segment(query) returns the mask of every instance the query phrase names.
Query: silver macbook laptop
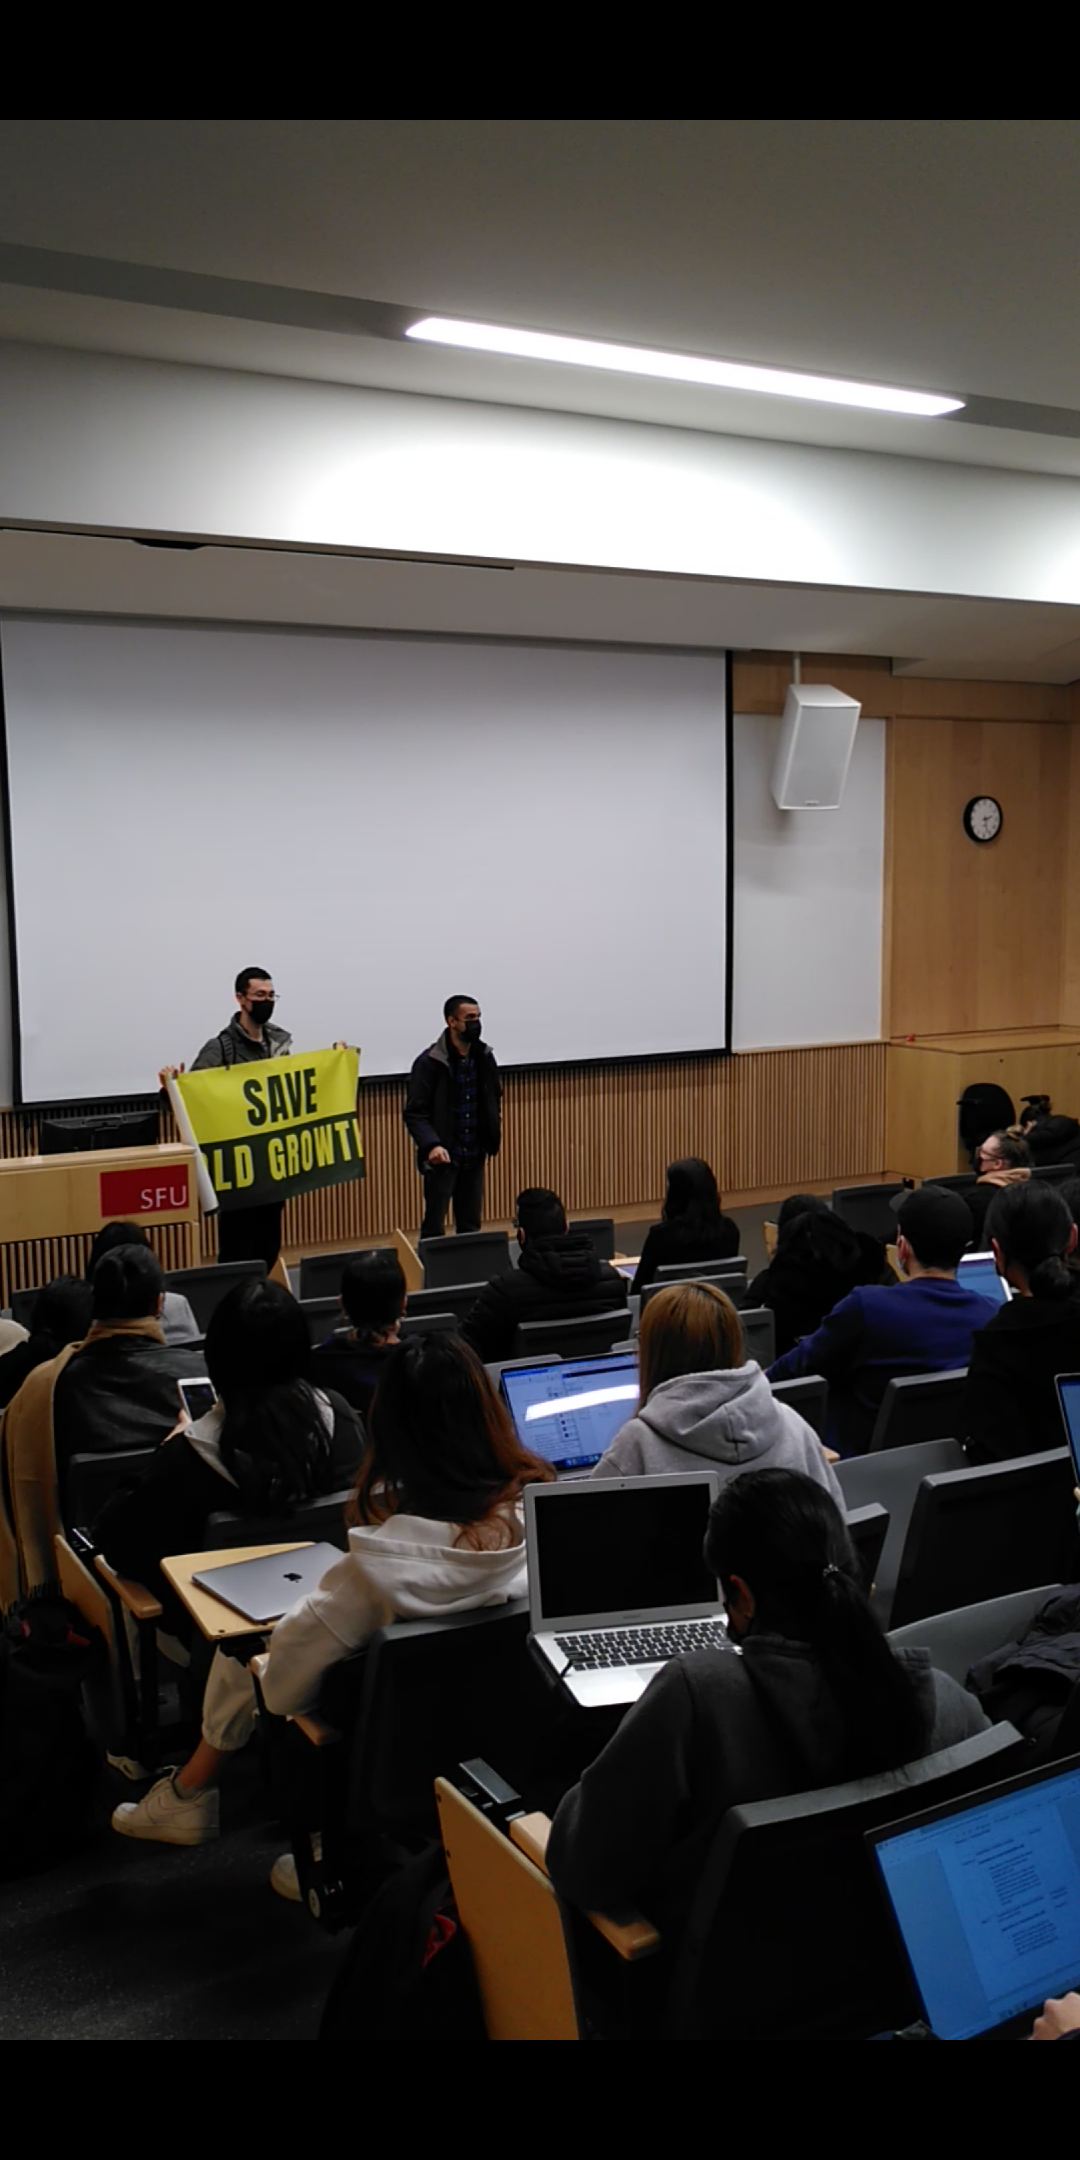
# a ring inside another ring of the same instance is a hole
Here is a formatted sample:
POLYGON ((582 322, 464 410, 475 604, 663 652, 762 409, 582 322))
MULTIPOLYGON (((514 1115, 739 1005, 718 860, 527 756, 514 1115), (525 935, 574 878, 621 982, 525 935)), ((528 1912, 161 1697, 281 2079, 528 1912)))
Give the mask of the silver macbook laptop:
POLYGON ((329 1568, 343 1556, 339 1549, 327 1543, 316 1543, 287 1552, 209 1567, 194 1573, 192 1579, 250 1621, 263 1625, 276 1621, 300 1599, 316 1589, 329 1568))
POLYGON ((553 1465, 560 1476, 583 1474, 597 1463, 638 1407, 639 1383, 636 1357, 633 1352, 589 1359, 548 1362, 503 1371, 500 1384, 521 1444, 553 1465))
POLYGON ((942 2041, 1026 2035, 1044 2001, 1080 1985, 1080 1759, 1073 1757, 867 1835, 929 2029, 942 2041))
POLYGON ((957 1271, 957 1280, 968 1290, 983 1296, 997 1304, 1009 1302, 1013 1295, 1011 1287, 998 1273, 992 1251, 965 1254, 960 1260, 957 1271))
POLYGON ((718 1586, 704 1565, 703 1546, 709 1509, 720 1484, 715 1472, 529 1486, 524 1493, 531 1627, 536 1648, 582 1708, 634 1702, 668 1658, 710 1646, 730 1650, 718 1586))

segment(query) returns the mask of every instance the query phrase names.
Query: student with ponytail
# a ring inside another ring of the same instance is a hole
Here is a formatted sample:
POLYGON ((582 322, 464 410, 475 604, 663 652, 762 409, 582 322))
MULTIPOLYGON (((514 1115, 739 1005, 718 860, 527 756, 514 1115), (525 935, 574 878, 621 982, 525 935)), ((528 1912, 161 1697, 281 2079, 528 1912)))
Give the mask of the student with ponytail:
POLYGON ((1063 1190, 1034 1177, 1030 1182, 1004 1188, 995 1196, 985 1224, 999 1273, 1012 1287, 1014 1296, 974 1338, 964 1402, 966 1452, 973 1463, 1003 1460, 1064 1445, 1064 1436, 1054 1386, 1055 1375, 1080 1371, 1080 1275, 1072 1262, 1079 1234, 1063 1190))
POLYGON ((926 1650, 891 1651, 861 1589, 857 1559, 841 1513, 823 1488, 795 1471, 763 1469, 741 1474, 723 1487, 710 1512, 704 1559, 721 1584, 732 1638, 742 1654, 712 1649, 667 1664, 628 1713, 613 1739, 559 1805, 547 1848, 548 1870, 561 1897, 588 1910, 638 1905, 669 1939, 679 1933, 721 1816, 732 1806, 822 1787, 899 1766, 983 1730, 988 1722, 974 1698, 932 1667, 926 1650))

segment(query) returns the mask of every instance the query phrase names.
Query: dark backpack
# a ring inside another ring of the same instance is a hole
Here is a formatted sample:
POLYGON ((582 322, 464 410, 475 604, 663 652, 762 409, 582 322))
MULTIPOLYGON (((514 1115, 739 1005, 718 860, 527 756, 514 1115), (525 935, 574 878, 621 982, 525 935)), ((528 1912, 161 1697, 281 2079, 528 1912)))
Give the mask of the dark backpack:
POLYGON ((355 2050, 360 2033, 366 2047, 388 2044, 484 2040, 486 2034, 468 1946, 456 1918, 442 1845, 433 1844, 390 1876, 369 1903, 357 1926, 325 2006, 318 2037, 355 2050))
POLYGON ((968 1685, 992 1720, 1012 1722, 1031 1743, 1035 1760, 1053 1759, 1080 1749, 1080 1585, 1069 1585, 1054 1593, 1034 1616, 1019 1641, 1004 1645, 978 1662, 968 1675, 968 1685))
POLYGON ((99 1771, 98 1755, 85 1730, 80 1692, 84 1681, 108 1655, 103 1640, 56 1589, 48 1585, 10 1608, 0 1628, 0 1877, 18 1875, 43 1866, 85 1840, 93 1828, 93 1806, 99 1771))

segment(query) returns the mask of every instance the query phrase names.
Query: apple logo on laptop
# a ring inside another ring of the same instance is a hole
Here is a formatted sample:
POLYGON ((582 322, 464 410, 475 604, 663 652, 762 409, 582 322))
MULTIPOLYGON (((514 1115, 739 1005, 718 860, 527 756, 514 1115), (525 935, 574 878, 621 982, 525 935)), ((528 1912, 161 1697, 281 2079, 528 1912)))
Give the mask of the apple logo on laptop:
POLYGON ((292 1582, 298 1582, 302 1581, 302 1577, 298 1572, 292 1571, 286 1571, 283 1579, 292 1582))

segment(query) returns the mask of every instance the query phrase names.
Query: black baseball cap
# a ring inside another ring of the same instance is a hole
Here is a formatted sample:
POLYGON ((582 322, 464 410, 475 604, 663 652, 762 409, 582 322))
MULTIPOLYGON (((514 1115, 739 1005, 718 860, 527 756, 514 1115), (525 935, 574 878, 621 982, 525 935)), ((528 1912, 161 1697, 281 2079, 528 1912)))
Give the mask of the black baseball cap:
POLYGON ((973 1219, 963 1196, 943 1187, 926 1184, 916 1190, 900 1194, 891 1202, 899 1226, 921 1265, 928 1267, 955 1268, 973 1236, 973 1219))

